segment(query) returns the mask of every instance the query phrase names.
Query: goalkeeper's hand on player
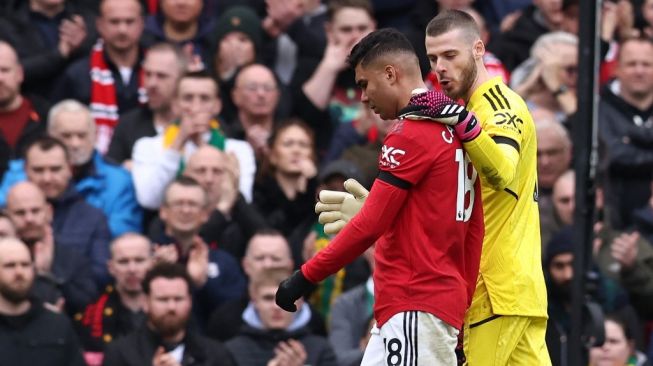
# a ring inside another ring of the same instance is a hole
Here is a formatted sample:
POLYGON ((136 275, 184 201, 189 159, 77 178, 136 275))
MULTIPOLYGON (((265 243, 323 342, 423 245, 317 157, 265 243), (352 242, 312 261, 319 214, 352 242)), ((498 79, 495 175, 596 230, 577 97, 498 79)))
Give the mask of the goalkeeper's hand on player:
POLYGON ((319 214, 319 222, 324 225, 324 233, 333 235, 338 233, 360 210, 370 192, 354 179, 348 179, 344 184, 346 192, 322 190, 319 195, 319 201, 315 207, 315 212, 319 214))
POLYGON ((412 96, 407 107, 403 111, 400 117, 405 118, 436 121, 453 127, 457 136, 464 142, 473 140, 480 134, 481 130, 480 125, 474 115, 474 114, 468 111, 443 93, 438 91, 427 91, 412 96))
POLYGON ((305 278, 301 270, 297 270, 288 278, 281 282, 277 290, 275 298, 276 304, 284 310, 290 312, 295 312, 297 309, 295 302, 312 290, 315 285, 305 278))

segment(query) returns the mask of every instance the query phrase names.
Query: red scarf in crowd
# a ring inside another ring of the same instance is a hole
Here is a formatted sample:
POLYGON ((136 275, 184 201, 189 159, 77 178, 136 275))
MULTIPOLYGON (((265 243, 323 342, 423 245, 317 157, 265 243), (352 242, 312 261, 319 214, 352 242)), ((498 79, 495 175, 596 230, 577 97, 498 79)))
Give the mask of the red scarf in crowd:
MULTIPOLYGON (((114 78, 112 73, 107 64, 103 50, 103 42, 100 38, 93 48, 90 59, 91 90, 90 101, 90 106, 91 112, 96 124, 96 147, 100 153, 105 154, 108 149, 114 129, 118 122, 119 116, 114 78)), ((143 84, 143 73, 141 69, 138 76, 139 89, 138 87, 138 98, 140 103, 143 104, 147 102, 147 96, 143 84)))

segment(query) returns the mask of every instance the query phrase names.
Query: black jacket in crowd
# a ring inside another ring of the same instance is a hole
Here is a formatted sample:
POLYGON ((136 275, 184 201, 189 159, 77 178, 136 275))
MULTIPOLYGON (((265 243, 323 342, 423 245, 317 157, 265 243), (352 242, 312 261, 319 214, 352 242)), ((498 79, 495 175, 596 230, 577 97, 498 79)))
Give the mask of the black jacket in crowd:
MULTIPOLYGON (((104 366, 138 366, 151 365, 154 354, 159 346, 165 346, 160 337, 145 325, 129 335, 123 337, 108 345, 105 352, 104 359, 104 366)), ((183 358, 181 364, 184 366, 230 366, 234 365, 231 357, 223 345, 214 340, 209 339, 191 331, 187 331, 186 338, 182 341, 185 347, 183 358)))
POLYGON ((20 366, 85 366, 79 343, 69 319, 64 315, 55 313, 45 309, 40 301, 32 300, 31 306, 27 313, 17 316, 0 315, 0 365, 20 366))
POLYGON ((306 351, 307 358, 304 364, 314 366, 336 366, 337 364, 335 355, 330 345, 326 339, 322 337, 313 335, 305 327, 294 331, 274 330, 263 330, 244 325, 241 329, 240 334, 225 344, 238 366, 265 365, 274 357, 275 353, 274 351, 280 341, 286 341, 289 339, 295 339, 302 343, 306 351))

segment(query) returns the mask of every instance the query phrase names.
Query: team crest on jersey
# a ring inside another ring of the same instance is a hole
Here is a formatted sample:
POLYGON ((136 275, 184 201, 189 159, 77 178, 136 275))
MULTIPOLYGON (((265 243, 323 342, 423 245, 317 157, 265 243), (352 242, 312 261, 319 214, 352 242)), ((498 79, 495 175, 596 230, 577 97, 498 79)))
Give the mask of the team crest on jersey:
POLYGON ((400 165, 399 159, 405 155, 407 151, 400 149, 394 147, 383 145, 382 147, 380 163, 381 166, 392 169, 400 165))

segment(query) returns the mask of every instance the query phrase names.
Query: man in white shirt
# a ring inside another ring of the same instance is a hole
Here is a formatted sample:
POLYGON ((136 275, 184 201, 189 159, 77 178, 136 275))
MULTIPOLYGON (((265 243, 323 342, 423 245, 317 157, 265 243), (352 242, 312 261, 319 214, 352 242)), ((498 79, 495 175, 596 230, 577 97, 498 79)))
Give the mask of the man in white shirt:
POLYGON ((251 202, 253 185, 256 168, 254 153, 249 143, 225 137, 220 126, 220 122, 214 118, 220 112, 222 105, 218 92, 218 85, 207 72, 193 72, 185 74, 179 81, 174 103, 179 107, 181 119, 172 123, 160 135, 153 137, 143 137, 136 142, 132 155, 133 167, 132 171, 138 202, 144 207, 150 209, 158 209, 162 201, 164 189, 183 169, 187 160, 199 146, 208 144, 226 152, 232 152, 238 160, 240 174, 239 189, 247 201, 251 202))

